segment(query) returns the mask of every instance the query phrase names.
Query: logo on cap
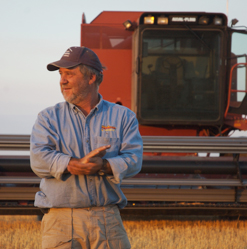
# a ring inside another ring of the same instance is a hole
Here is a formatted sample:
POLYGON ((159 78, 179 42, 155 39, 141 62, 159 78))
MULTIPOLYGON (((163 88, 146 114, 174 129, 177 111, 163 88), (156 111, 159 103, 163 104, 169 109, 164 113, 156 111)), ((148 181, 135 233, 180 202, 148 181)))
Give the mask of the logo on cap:
POLYGON ((67 49, 67 50, 64 54, 63 56, 65 57, 69 57, 71 52, 73 52, 71 48, 67 49))

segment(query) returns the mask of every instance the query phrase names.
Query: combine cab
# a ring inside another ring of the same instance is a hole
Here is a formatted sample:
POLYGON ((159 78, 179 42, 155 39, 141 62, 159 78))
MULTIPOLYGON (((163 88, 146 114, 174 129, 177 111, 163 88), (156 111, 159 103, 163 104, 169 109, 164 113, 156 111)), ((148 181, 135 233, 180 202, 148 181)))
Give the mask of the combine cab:
MULTIPOLYGON (((227 27, 227 17, 220 13, 194 13, 157 12, 153 13, 133 12, 103 12, 87 25, 83 14, 81 28, 81 46, 89 47, 96 52, 106 69, 104 73, 104 81, 100 87, 100 92, 106 100, 128 107, 136 113, 144 143, 144 155, 142 171, 136 177, 122 181, 122 188, 129 201, 128 205, 122 212, 137 212, 144 211, 169 214, 179 214, 195 213, 226 215, 247 214, 247 156, 247 138, 228 137, 234 130, 247 130, 247 99, 246 95, 247 77, 246 64, 247 32, 234 26, 236 20, 232 20, 231 27, 227 27)), ((18 157, 2 156, 0 160, 1 174, 0 200, 2 213, 7 211, 34 212, 33 199, 38 187, 39 179, 31 173, 28 157, 18 157)), ((29 149, 29 136, 0 136, 0 145, 1 149, 29 149)))
POLYGON ((100 91, 106 100, 127 106, 135 112, 139 121, 141 134, 147 136, 226 136, 233 130, 246 130, 247 99, 246 94, 246 66, 247 34, 246 30, 238 30, 227 26, 227 19, 224 14, 216 13, 165 13, 119 12, 103 12, 90 23, 86 25, 83 15, 81 29, 81 45, 91 48, 99 55, 100 59, 107 69, 104 73, 104 83, 100 86, 100 91))

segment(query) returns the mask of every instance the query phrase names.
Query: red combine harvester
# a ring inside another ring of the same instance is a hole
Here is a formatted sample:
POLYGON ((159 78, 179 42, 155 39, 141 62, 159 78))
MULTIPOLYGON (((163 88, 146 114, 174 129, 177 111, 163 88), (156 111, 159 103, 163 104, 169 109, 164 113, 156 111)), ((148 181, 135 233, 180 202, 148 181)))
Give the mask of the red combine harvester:
MULTIPOLYGON (((191 214, 247 215, 247 157, 243 156, 247 153, 247 137, 228 137, 234 130, 247 130, 247 99, 246 95, 247 83, 246 59, 247 43, 247 32, 245 27, 241 29, 236 26, 237 19, 231 20, 231 27, 227 27, 227 17, 220 13, 190 12, 155 12, 151 13, 135 12, 114 12, 103 11, 88 25, 83 14, 81 28, 81 46, 89 47, 96 52, 106 69, 104 73, 104 81, 100 87, 100 92, 106 100, 126 106, 135 112, 140 124, 140 130, 144 143, 144 155, 142 171, 136 177, 122 181, 122 188, 129 201, 128 205, 122 212, 137 212, 143 211, 167 214, 191 214)), ((0 161, 1 172, 0 183, 0 212, 34 213, 39 211, 33 207, 33 199, 38 187, 39 179, 30 173, 29 157, 1 156, 0 161)), ((6 136, 0 136, 0 149, 29 149, 29 136, 6 136)))

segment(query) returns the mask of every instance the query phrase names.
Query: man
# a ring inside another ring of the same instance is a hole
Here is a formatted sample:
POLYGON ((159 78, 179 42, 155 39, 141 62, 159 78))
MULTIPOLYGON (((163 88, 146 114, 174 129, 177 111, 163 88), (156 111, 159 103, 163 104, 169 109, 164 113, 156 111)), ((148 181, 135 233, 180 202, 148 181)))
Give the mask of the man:
POLYGON ((31 150, 30 154, 32 170, 41 178, 40 190, 35 197, 35 205, 41 208, 45 213, 42 222, 42 248, 112 248, 116 249, 123 248, 130 248, 130 244, 123 225, 118 209, 124 207, 128 201, 119 187, 123 178, 132 177, 140 171, 142 160, 142 140, 138 130, 138 123, 134 113, 125 107, 105 101, 97 91, 103 78, 103 68, 96 54, 91 50, 85 47, 70 47, 59 61, 48 64, 47 69, 50 71, 59 70, 61 91, 66 101, 46 109, 39 113, 31 135, 31 150))

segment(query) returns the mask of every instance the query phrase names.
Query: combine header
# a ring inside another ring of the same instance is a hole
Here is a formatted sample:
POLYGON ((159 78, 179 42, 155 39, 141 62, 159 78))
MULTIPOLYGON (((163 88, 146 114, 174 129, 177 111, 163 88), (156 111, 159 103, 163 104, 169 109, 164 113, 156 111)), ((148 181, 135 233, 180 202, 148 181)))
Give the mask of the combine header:
MULTIPOLYGON (((142 171, 136 177, 122 181, 122 188, 129 201, 128 205, 123 211, 140 213, 140 210, 153 211, 166 214, 193 213, 227 215, 247 214, 247 156, 247 138, 228 137, 236 130, 247 130, 247 99, 246 95, 247 77, 246 65, 247 37, 246 29, 241 29, 236 26, 236 18, 231 23, 231 28, 227 24, 227 17, 220 13, 193 12, 189 13, 161 12, 148 13, 138 12, 112 12, 104 11, 87 25, 83 14, 81 28, 81 46, 89 47, 96 52, 105 67, 104 80, 100 88, 100 92, 106 100, 128 107, 136 113, 144 143, 144 157, 142 171)), ((33 206, 34 193, 37 191, 39 179, 31 173, 28 157, 1 156, 0 160, 1 174, 0 209, 2 213, 11 212, 39 212, 33 206)), ((1 149, 29 149, 29 136, 0 136, 1 149)))
MULTIPOLYGON (((247 157, 241 156, 247 152, 247 138, 211 137, 172 137, 144 136, 144 155, 142 171, 135 178, 125 179, 122 183, 122 189, 129 201, 128 205, 121 213, 139 214, 143 212, 151 214, 197 214, 238 215, 247 215, 247 192, 246 188, 247 180, 247 157), (203 157, 195 156, 197 152, 212 153, 221 153, 230 155, 223 157, 203 157), (173 154, 173 156, 168 156, 168 153, 173 154), (188 156, 184 156, 187 152, 188 156)), ((9 156, 0 156, 0 214, 41 214, 39 210, 34 207, 34 195, 39 189, 39 185, 40 179, 31 172, 29 156, 9 156)), ((0 135, 0 150, 28 151, 30 136, 0 135)))

